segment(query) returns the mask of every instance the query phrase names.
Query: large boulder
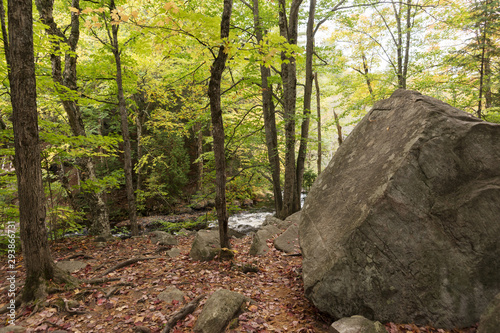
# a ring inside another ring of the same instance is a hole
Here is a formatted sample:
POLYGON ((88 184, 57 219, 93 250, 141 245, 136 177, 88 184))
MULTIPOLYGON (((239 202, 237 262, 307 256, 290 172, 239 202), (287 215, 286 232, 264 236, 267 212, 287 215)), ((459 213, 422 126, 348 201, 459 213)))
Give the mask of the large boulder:
POLYGON ((478 328, 477 333, 497 333, 500 329, 500 294, 498 294, 489 305, 486 310, 481 316, 478 328))
POLYGON ((500 125, 485 122, 435 99, 413 91, 397 90, 390 98, 376 103, 373 108, 356 127, 340 147, 328 166, 316 180, 305 201, 299 228, 299 236, 303 257, 303 276, 306 295, 319 309, 337 318, 360 315, 383 322, 412 322, 446 328, 474 325, 488 304, 500 290, 500 161, 500 125))

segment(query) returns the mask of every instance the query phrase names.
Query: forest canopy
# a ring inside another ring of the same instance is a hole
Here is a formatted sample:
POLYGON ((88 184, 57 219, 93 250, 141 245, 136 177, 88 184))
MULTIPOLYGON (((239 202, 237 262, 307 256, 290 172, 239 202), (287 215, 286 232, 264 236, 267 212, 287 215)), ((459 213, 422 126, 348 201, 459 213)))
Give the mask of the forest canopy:
MULTIPOLYGON (((231 208, 245 201, 267 196, 273 199, 278 215, 285 216, 296 210, 300 193, 327 164, 341 140, 377 100, 386 98, 397 88, 413 89, 437 98, 488 121, 500 122, 500 52, 499 1, 446 0, 332 1, 239 0, 233 3, 228 36, 221 38, 222 1, 169 1, 139 0, 59 1, 37 0, 33 2, 36 84, 43 183, 47 199, 46 205, 49 234, 55 238, 85 226, 97 233, 109 233, 109 221, 131 220, 130 211, 142 215, 171 213, 179 206, 188 206, 215 198, 215 163, 208 89, 212 67, 220 48, 227 56, 220 87, 224 135, 227 202, 231 208)), ((18 220, 16 178, 14 170, 14 141, 7 52, 9 45, 5 1, 1 10, 3 39, 0 61, 2 80, 0 87, 0 217, 1 221, 18 220)))

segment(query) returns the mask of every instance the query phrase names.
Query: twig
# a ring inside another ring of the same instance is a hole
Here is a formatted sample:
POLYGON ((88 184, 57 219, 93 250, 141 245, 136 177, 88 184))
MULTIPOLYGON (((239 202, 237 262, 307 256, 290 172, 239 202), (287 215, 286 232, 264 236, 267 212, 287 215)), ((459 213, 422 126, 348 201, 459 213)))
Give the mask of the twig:
POLYGON ((156 256, 152 257, 140 257, 132 258, 122 262, 111 268, 102 273, 101 276, 104 276, 116 270, 133 264, 139 261, 149 260, 152 259, 157 259, 162 257, 160 256, 156 256))
POLYGON ((64 260, 68 260, 78 258, 82 257, 80 258, 84 259, 95 259, 95 258, 86 254, 82 253, 79 253, 72 255, 66 258, 64 258, 64 260))
POLYGON ((162 332, 163 333, 169 333, 172 328, 177 324, 177 322, 183 319, 188 315, 195 311, 201 299, 205 297, 205 294, 199 296, 194 299, 180 310, 174 313, 170 319, 168 321, 165 327, 162 332))

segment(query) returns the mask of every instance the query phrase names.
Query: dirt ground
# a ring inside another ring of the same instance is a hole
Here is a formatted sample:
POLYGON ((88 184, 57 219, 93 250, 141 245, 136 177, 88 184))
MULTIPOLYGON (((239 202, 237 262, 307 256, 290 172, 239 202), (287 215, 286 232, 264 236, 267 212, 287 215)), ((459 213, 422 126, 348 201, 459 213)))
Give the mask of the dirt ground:
MULTIPOLYGON (((189 301, 202 294, 209 295, 218 289, 223 288, 238 292, 252 299, 254 303, 247 305, 247 311, 241 314, 227 331, 232 332, 311 332, 326 333, 331 322, 330 318, 318 312, 304 296, 301 274, 301 256, 288 256, 274 249, 264 256, 256 257, 247 255, 251 240, 250 236, 231 240, 235 256, 232 261, 215 261, 205 262, 193 261, 188 255, 194 236, 179 237, 180 256, 170 258, 166 253, 167 249, 151 243, 147 236, 122 240, 117 239, 103 246, 94 242, 91 237, 78 237, 68 238, 51 244, 54 261, 71 260, 85 261, 86 266, 72 274, 78 279, 87 280, 102 277, 115 280, 97 284, 82 283, 77 289, 62 289, 50 295, 44 305, 22 307, 16 310, 16 324, 27 328, 27 332, 52 332, 58 330, 69 332, 95 333, 100 332, 137 332, 139 328, 159 333, 175 312, 183 308, 189 301), (157 297, 160 293, 172 285, 184 292, 184 301, 173 301, 168 304, 157 297), (123 261, 140 257, 144 259, 108 273, 102 274, 123 261), (256 268, 257 272, 243 273, 243 266, 256 268)), ((464 330, 447 331, 429 327, 419 327, 409 324, 383 323, 388 332, 475 332, 475 328, 464 330)), ((172 332, 191 332, 207 298, 205 297, 193 313, 177 323, 172 332)), ((24 280, 23 259, 18 256, 17 290, 19 294, 24 280)), ((0 307, 8 304, 7 283, 2 283, 0 293, 0 307)), ((7 260, 3 260, 0 275, 1 281, 7 281, 7 260)), ((4 313, 0 318, 0 327, 7 323, 7 317, 4 313)))

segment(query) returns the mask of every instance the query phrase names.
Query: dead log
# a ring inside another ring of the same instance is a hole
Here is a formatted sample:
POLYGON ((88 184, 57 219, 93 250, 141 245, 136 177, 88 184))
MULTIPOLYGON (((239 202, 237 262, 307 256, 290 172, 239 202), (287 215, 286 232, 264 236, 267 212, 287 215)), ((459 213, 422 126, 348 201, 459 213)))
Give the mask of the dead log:
POLYGON ((205 294, 199 296, 194 299, 180 310, 174 313, 170 319, 168 321, 162 332, 163 333, 169 333, 172 328, 176 325, 178 321, 182 320, 188 315, 195 311, 199 303, 205 296, 205 294))

